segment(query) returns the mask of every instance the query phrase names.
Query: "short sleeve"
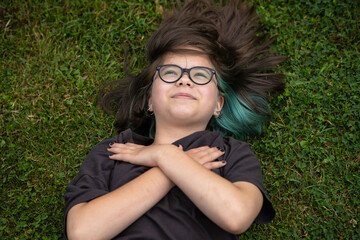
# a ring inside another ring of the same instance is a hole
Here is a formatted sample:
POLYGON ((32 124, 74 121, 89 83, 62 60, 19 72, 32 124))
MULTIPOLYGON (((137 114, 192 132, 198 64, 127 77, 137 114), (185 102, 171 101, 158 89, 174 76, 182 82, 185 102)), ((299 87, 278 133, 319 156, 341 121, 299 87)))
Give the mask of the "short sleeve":
POLYGON ((223 171, 224 177, 230 181, 233 182, 243 181, 252 183, 259 188, 263 195, 264 199, 262 208, 259 214, 255 220, 255 223, 267 223, 271 221, 275 216, 275 211, 272 204, 267 196, 263 182, 261 166, 255 154, 251 151, 250 146, 246 143, 236 140, 232 138, 224 138, 226 158, 227 163, 223 171))
POLYGON ((87 156, 81 166, 78 175, 68 184, 66 188, 65 199, 65 219, 64 217, 66 227, 66 221, 67 215, 70 209, 74 206, 80 203, 84 202, 88 202, 100 196, 107 194, 109 191, 109 179, 111 175, 112 170, 114 167, 114 161, 109 160, 107 148, 110 142, 119 142, 118 136, 113 138, 105 140, 94 147, 87 156))

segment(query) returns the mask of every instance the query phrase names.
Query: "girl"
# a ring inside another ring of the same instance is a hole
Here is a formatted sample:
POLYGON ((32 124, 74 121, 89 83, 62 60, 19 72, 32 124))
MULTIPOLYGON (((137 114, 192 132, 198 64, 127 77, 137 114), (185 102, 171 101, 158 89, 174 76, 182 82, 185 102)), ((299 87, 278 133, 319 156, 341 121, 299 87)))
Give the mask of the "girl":
POLYGON ((267 100, 269 93, 283 88, 280 74, 260 73, 280 63, 284 58, 269 56, 267 48, 271 40, 261 44, 255 26, 257 19, 252 9, 237 1, 233 1, 224 6, 217 7, 210 1, 189 1, 173 15, 167 18, 149 40, 147 47, 149 66, 136 76, 129 76, 114 90, 101 95, 102 107, 109 112, 116 107, 117 114, 116 126, 120 134, 97 145, 86 158, 76 178, 67 186, 65 215, 67 237, 73 239, 234 239, 253 223, 267 223, 273 219, 275 212, 265 192, 259 163, 247 144, 225 135, 233 135, 241 139, 260 134, 264 123, 270 116, 267 100))

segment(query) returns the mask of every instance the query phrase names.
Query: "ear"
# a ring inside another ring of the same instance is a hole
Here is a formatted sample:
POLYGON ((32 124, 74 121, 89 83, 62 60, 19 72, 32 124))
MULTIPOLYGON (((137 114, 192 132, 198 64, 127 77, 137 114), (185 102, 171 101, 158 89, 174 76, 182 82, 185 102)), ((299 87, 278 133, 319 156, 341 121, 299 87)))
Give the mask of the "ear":
POLYGON ((214 115, 215 117, 219 117, 221 113, 221 110, 223 106, 224 102, 224 98, 223 96, 219 96, 217 101, 215 111, 214 110, 214 115))

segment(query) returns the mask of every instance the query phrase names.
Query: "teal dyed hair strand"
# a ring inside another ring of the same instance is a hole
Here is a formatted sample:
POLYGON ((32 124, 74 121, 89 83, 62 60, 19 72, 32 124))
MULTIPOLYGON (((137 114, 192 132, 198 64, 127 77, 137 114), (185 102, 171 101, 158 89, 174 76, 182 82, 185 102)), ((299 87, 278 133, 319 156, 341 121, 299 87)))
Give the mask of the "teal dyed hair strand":
POLYGON ((250 137, 255 136, 259 136, 263 131, 264 125, 269 119, 270 113, 270 109, 267 100, 259 96, 250 96, 257 103, 257 107, 262 111, 260 112, 256 112, 238 96, 230 86, 219 76, 217 76, 218 82, 219 80, 219 85, 222 90, 222 94, 224 98, 224 103, 221 116, 215 119, 215 126, 213 126, 214 130, 220 130, 223 134, 228 135, 234 135, 240 139, 244 140, 250 137))

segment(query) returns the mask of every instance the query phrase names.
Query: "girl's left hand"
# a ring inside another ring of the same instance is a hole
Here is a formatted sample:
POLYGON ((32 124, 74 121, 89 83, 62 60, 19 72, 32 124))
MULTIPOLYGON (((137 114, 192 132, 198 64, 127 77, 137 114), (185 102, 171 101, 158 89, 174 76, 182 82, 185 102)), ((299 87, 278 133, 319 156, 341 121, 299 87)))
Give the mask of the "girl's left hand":
MULTIPOLYGON (((202 147, 194 148, 185 152, 188 156, 202 165, 209 170, 223 167, 227 164, 225 160, 221 161, 217 161, 218 158, 224 154, 224 151, 219 149, 220 148, 204 146, 202 147)), ((180 144, 179 148, 183 151, 183 147, 180 144)))
POLYGON ((122 161, 137 165, 141 165, 149 167, 154 167, 158 166, 157 161, 159 154, 161 154, 161 149, 167 148, 167 145, 151 145, 147 146, 130 143, 123 144, 119 143, 115 143, 109 146, 108 150, 110 153, 114 153, 109 156, 110 159, 122 161))

